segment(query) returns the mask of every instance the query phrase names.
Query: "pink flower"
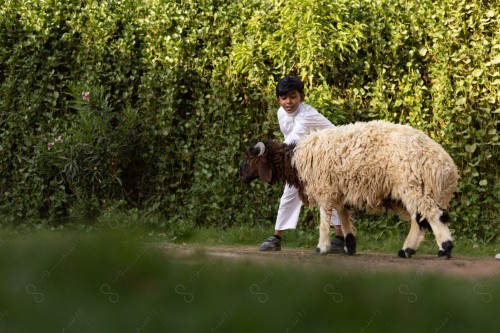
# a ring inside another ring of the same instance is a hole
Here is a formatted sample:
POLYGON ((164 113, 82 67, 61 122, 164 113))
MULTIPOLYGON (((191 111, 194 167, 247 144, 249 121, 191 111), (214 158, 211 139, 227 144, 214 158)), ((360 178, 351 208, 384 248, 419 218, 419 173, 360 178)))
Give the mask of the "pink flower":
POLYGON ((59 137, 55 138, 54 142, 63 143, 63 140, 61 136, 57 136, 59 137))
POLYGON ((52 148, 55 144, 54 142, 49 142, 47 146, 48 150, 51 150, 52 148))
POLYGON ((88 102, 89 101, 89 97, 90 93, 91 92, 85 91, 83 92, 82 93, 82 98, 83 100, 88 102))

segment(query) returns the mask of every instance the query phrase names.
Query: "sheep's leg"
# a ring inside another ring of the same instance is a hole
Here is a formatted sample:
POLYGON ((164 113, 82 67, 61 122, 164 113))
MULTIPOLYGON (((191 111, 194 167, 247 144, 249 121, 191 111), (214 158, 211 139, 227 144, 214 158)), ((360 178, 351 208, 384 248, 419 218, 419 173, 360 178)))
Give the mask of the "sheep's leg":
POLYGON ((347 254, 352 255, 356 253, 356 241, 354 235, 353 227, 351 223, 351 212, 346 209, 337 209, 339 219, 341 224, 342 231, 344 235, 345 239, 345 250, 347 254))
POLYGON ((424 238, 424 230, 421 229, 415 219, 411 219, 410 223, 411 223, 410 231, 405 241, 402 249, 398 252, 398 256, 402 258, 410 258, 414 254, 415 254, 417 249, 421 242, 424 238))
POLYGON ((453 246, 452 238, 451 233, 446 223, 449 221, 449 216, 447 212, 437 207, 436 207, 427 215, 430 216, 429 223, 435 236, 437 244, 439 249, 438 253, 438 257, 446 259, 450 259, 453 246))
POLYGON ((420 229, 426 228, 430 230, 434 233, 439 250, 438 253, 438 257, 447 259, 451 258, 451 253, 453 245, 450 231, 446 223, 449 221, 449 216, 447 212, 439 207, 431 198, 427 197, 422 200, 419 200, 411 211, 415 212, 412 216, 412 220, 414 218, 420 229))
POLYGON ((331 247, 330 238, 330 221, 332 212, 330 208, 330 210, 326 210, 320 207, 320 229, 319 227, 320 235, 319 240, 318 247, 320 254, 325 255, 327 254, 331 247))

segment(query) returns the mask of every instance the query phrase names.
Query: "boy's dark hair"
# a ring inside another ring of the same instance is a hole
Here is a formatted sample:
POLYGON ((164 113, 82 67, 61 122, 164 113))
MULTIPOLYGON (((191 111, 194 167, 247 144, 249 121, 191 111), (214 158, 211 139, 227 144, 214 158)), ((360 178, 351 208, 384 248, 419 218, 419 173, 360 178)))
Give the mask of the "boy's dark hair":
POLYGON ((301 80, 297 77, 293 77, 287 76, 281 79, 278 83, 276 87, 276 97, 284 96, 293 91, 293 90, 297 90, 297 91, 300 95, 304 95, 304 85, 301 80))

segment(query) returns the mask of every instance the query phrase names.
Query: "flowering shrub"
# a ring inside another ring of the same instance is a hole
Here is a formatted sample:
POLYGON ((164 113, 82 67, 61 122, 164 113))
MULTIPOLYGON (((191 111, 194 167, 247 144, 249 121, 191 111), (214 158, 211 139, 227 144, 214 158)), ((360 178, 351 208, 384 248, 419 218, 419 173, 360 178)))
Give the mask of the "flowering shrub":
POLYGON ((56 143, 62 143, 63 141, 61 136, 58 136, 58 137, 54 139, 54 141, 48 143, 47 146, 48 150, 50 150, 54 147, 56 143))
POLYGON ((82 92, 82 100, 88 102, 90 99, 90 92, 86 91, 84 92, 82 92))

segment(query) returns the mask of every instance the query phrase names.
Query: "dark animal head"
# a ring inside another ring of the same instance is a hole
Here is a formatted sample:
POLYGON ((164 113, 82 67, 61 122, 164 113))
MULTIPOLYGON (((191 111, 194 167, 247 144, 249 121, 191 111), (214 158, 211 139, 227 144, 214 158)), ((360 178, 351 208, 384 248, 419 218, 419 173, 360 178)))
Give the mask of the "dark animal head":
POLYGON ((245 157, 241 164, 239 172, 240 179, 243 183, 248 184, 255 179, 260 177, 264 182, 272 183, 272 168, 268 157, 266 145, 262 142, 259 142, 245 153, 245 157))

